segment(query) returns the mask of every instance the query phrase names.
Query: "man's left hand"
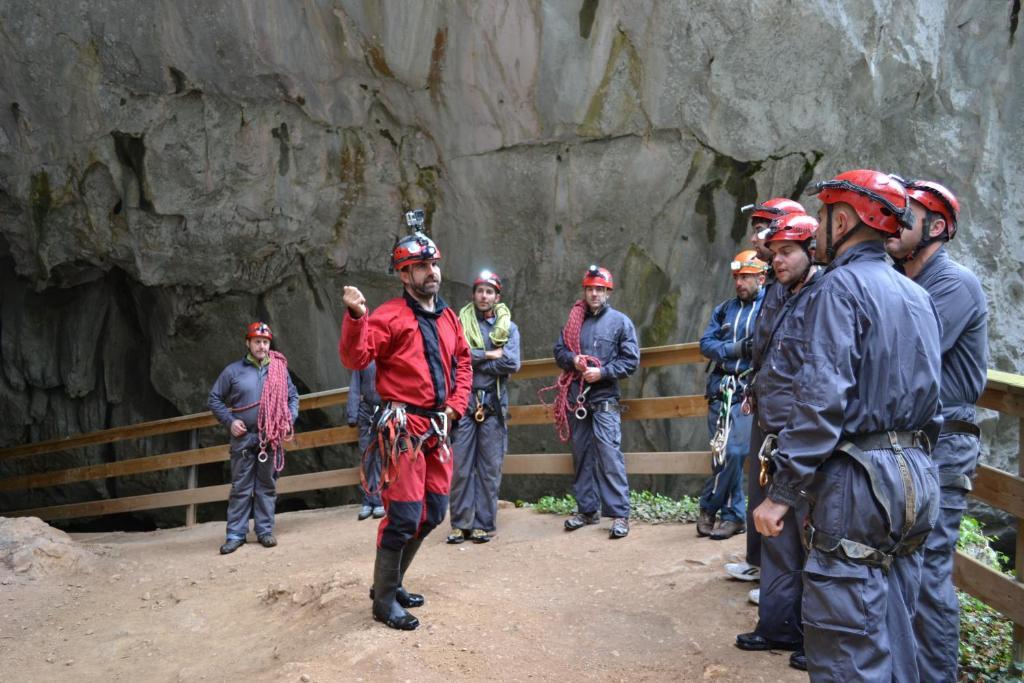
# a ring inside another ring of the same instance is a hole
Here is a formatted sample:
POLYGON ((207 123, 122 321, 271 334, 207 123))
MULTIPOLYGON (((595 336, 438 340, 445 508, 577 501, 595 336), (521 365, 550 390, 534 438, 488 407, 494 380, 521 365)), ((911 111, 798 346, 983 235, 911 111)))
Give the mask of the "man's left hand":
POLYGON ((583 371, 582 376, 583 380, 588 383, 593 383, 599 381, 601 378, 601 369, 597 367, 589 367, 583 371))
POLYGON ((444 412, 450 424, 454 422, 458 417, 455 411, 450 407, 446 407, 444 412))
POLYGON ((776 502, 767 497, 752 513, 756 529, 764 536, 771 537, 779 536, 784 526, 783 517, 790 510, 790 506, 776 502))

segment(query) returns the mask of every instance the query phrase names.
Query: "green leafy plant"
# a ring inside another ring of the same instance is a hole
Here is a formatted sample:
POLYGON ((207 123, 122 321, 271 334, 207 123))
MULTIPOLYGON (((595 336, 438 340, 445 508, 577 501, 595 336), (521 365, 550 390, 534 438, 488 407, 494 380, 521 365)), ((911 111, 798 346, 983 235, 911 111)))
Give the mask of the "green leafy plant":
MULTIPOLYGON (((1015 666, 1012 657, 1012 625, 1010 621, 981 601, 961 591, 957 591, 960 604, 960 633, 959 652, 962 680, 988 682, 1019 680, 1024 672, 1015 666)), ((979 522, 972 517, 964 516, 959 531, 958 550, 999 571, 1003 571, 1009 559, 991 547, 992 538, 986 536, 979 522)))
MULTIPOLYGON (((699 512, 697 499, 686 496, 678 500, 659 494, 648 491, 631 491, 631 519, 655 524, 666 523, 684 523, 696 521, 699 512)), ((576 502, 572 494, 561 497, 544 496, 531 506, 538 512, 563 515, 573 514, 576 510, 576 502)), ((529 503, 517 501, 516 507, 530 507, 529 503)))

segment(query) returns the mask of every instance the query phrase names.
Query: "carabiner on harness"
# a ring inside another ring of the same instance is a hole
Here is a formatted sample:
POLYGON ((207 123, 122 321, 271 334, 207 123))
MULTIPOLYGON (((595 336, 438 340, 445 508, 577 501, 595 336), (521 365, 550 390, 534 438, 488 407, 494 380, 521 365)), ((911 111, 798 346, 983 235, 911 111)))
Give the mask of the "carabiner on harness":
POLYGON ((485 394, 484 390, 477 390, 477 406, 474 412, 474 420, 478 423, 483 423, 486 419, 485 407, 483 401, 485 394))
POLYGON ((257 459, 259 463, 263 463, 267 462, 269 456, 266 449, 267 443, 265 439, 260 439, 260 449, 258 454, 257 459))
POLYGON ((576 407, 574 414, 577 420, 583 420, 588 416, 589 412, 586 401, 587 401, 587 396, 592 386, 588 384, 582 390, 576 397, 576 407))
POLYGON ((769 475, 772 458, 777 451, 777 436, 773 434, 768 434, 762 443, 758 453, 758 458, 760 467, 759 476, 759 483, 762 488, 767 486, 770 479, 769 475))
POLYGON ((716 425, 716 431, 710 442, 710 446, 712 454, 713 465, 719 467, 723 466, 725 462, 729 435, 731 428, 731 408, 734 394, 737 387, 736 377, 732 375, 727 375, 721 380, 720 389, 722 397, 720 410, 716 425))

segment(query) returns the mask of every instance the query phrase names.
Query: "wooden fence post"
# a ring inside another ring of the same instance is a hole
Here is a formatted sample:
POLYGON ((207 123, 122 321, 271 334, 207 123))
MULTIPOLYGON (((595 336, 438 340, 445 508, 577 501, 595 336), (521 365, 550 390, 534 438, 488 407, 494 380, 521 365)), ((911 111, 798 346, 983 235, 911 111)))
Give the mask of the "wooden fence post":
MULTIPOLYGON (((186 526, 194 526, 196 523, 196 504, 193 503, 186 506, 185 515, 185 522, 186 526)), ((188 490, 197 488, 197 465, 192 465, 188 466, 187 485, 188 490)), ((190 429, 189 448, 192 450, 198 449, 198 429, 190 429)))

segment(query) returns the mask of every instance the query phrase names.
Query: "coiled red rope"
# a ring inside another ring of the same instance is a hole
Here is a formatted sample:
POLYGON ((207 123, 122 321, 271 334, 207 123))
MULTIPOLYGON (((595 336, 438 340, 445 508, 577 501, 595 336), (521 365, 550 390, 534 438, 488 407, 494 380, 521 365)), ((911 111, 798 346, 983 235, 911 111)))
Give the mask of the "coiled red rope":
MULTIPOLYGON (((564 370, 553 385, 538 390, 538 398, 543 405, 548 405, 544 400, 543 394, 552 390, 556 391, 554 402, 551 406, 557 435, 561 442, 567 442, 570 437, 570 430, 568 420, 568 415, 570 407, 568 395, 571 384, 576 380, 582 378, 582 374, 577 370, 564 370)), ((563 340, 565 344, 573 354, 584 358, 588 366, 599 367, 600 363, 599 359, 581 354, 580 334, 586 311, 586 306, 583 300, 577 300, 571 309, 565 326, 563 330, 563 340)))
POLYGON ((263 386, 259 404, 258 423, 261 452, 272 452, 274 456, 274 471, 279 472, 284 468, 284 455, 283 442, 290 441, 294 435, 293 421, 288 402, 288 362, 284 355, 276 351, 270 350, 271 361, 268 367, 267 376, 263 386))

